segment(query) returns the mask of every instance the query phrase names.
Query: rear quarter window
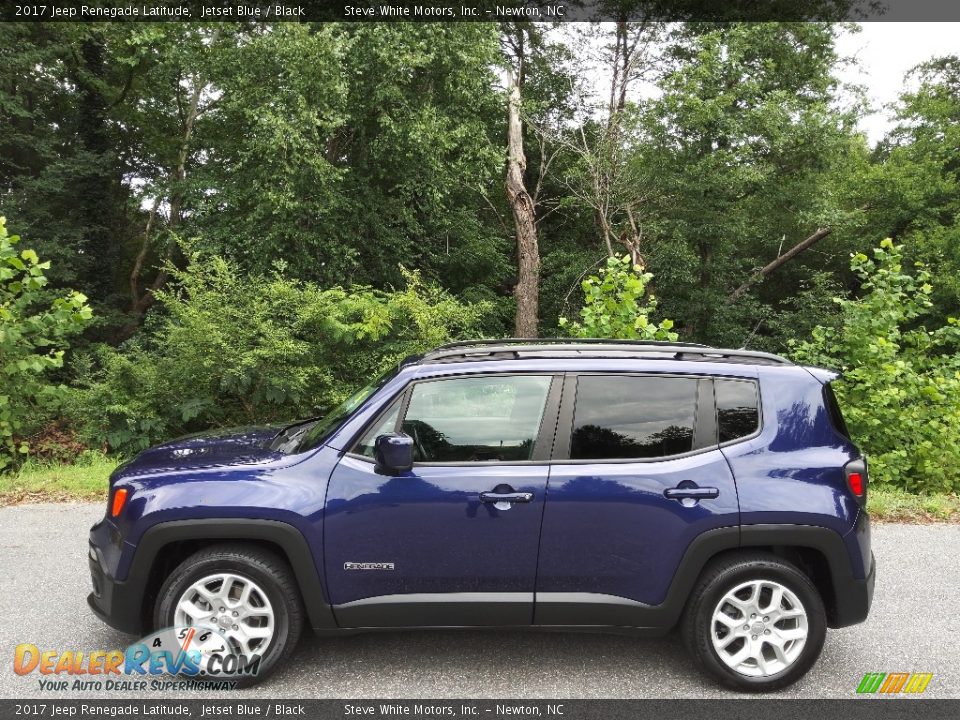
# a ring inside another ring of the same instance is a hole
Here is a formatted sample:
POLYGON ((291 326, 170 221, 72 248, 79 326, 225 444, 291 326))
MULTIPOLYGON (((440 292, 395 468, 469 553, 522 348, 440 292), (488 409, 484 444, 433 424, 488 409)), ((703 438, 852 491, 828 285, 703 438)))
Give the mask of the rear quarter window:
POLYGON ((850 435, 834 391, 831 383, 824 384, 823 392, 825 405, 834 428, 846 438, 850 440, 850 435))
POLYGON ((718 437, 720 443, 728 442, 752 435, 759 429, 760 422, 757 383, 751 380, 739 380, 717 379, 715 383, 715 393, 717 409, 718 437))

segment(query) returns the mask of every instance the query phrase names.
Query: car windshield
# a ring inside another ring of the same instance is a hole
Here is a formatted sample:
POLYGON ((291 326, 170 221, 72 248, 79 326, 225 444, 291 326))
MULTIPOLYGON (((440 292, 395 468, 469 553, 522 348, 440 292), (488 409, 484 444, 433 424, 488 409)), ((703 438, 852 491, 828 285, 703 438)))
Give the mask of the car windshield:
POLYGON ((339 405, 313 424, 306 427, 295 447, 295 452, 302 452, 316 448, 347 420, 358 407, 397 374, 399 368, 385 374, 372 383, 354 393, 339 405))

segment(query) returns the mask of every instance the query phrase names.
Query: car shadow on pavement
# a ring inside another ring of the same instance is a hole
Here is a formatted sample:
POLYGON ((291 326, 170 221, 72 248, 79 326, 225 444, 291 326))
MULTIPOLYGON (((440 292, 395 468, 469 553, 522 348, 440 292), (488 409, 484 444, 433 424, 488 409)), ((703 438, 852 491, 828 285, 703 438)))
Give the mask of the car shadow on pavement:
POLYGON ((294 690, 318 697, 568 697, 662 697, 682 693, 692 686, 707 690, 721 688, 696 670, 676 633, 662 638, 637 638, 615 634, 498 630, 449 630, 370 633, 341 637, 305 636, 288 665, 261 686, 265 692, 294 690))

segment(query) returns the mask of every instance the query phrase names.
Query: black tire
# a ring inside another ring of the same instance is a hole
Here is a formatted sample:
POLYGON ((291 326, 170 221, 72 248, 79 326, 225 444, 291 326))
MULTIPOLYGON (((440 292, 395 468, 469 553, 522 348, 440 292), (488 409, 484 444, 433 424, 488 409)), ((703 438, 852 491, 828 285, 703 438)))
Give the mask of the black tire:
POLYGON ((221 544, 205 548, 189 556, 168 576, 162 585, 155 604, 154 621, 155 629, 159 630, 174 626, 176 606, 181 596, 193 583, 207 575, 228 572, 243 576, 255 582, 266 594, 274 611, 275 632, 261 660, 256 676, 240 675, 233 677, 243 686, 249 686, 262 680, 287 659, 295 648, 303 627, 304 613, 297 583, 285 559, 274 553, 254 546, 241 544, 221 544))
POLYGON ((826 618, 823 602, 818 591, 807 575, 792 564, 774 555, 765 553, 751 553, 728 557, 713 564, 706 569, 693 590, 681 623, 681 632, 685 645, 702 669, 729 687, 751 692, 773 691, 790 685, 807 673, 819 657, 826 635, 826 618), (807 616, 807 637, 799 656, 785 669, 767 676, 755 677, 739 673, 725 664, 720 658, 712 642, 713 613, 725 594, 740 584, 753 580, 773 580, 791 590, 803 606, 807 616))

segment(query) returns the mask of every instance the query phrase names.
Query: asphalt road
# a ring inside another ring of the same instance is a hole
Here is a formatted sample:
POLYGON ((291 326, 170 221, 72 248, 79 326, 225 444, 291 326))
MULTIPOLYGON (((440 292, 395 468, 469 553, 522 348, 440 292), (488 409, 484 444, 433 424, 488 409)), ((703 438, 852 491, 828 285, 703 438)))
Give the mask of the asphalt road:
MULTIPOLYGON (((377 634, 333 639, 304 638, 291 663, 259 686, 222 696, 281 698, 442 698, 654 698, 734 696, 697 672, 676 637, 643 640, 607 635, 485 631, 439 631, 377 634)), ((779 697, 850 698, 864 672, 935 672, 925 697, 960 698, 960 525, 874 525, 874 547, 879 569, 873 610, 866 624, 829 632, 821 660, 803 680, 781 693, 779 697)), ((0 510, 0 698, 53 697, 39 689, 38 675, 18 676, 13 671, 14 647, 28 641, 43 649, 106 650, 125 647, 131 639, 108 628, 92 615, 86 604, 89 582, 86 555, 88 528, 103 511, 102 504, 8 506, 0 510)), ((86 697, 124 697, 123 693, 89 693, 86 697)), ((84 693, 69 691, 56 694, 62 698, 84 697, 84 693)))

